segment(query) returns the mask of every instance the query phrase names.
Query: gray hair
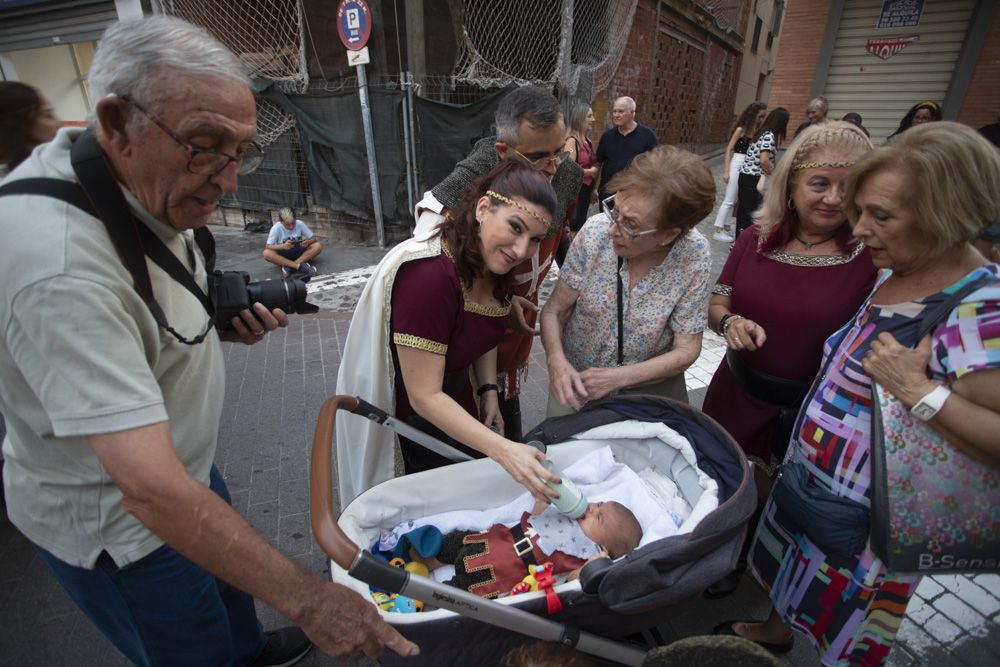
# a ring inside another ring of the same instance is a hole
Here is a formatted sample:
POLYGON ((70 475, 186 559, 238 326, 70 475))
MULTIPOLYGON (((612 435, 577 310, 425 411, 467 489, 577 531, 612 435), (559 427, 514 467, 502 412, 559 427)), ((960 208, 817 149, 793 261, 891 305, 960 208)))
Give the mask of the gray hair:
POLYGON ((294 212, 288 207, 284 207, 279 210, 279 218, 285 222, 289 222, 295 220, 294 212))
POLYGON ((620 100, 624 102, 628 111, 634 112, 636 109, 636 103, 634 99, 630 97, 626 96, 622 96, 615 100, 615 102, 620 100))
POLYGON ((516 147, 519 139, 519 131, 522 122, 527 122, 536 129, 544 129, 552 126, 563 119, 559 103, 550 91, 538 86, 526 85, 512 91, 501 99, 495 113, 495 122, 497 133, 497 141, 516 147))
POLYGON ((91 97, 96 101, 110 94, 128 95, 144 106, 156 106, 165 76, 220 78, 242 83, 250 87, 251 82, 241 61, 222 43, 203 28, 174 17, 158 15, 138 20, 123 21, 110 25, 105 32, 93 60, 88 80, 91 97))

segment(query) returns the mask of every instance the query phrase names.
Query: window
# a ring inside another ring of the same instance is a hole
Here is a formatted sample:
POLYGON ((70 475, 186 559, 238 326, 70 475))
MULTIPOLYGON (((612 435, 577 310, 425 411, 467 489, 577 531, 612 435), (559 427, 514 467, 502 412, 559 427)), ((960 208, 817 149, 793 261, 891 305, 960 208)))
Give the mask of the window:
POLYGON ((757 53, 759 44, 760 37, 762 29, 762 21, 760 17, 756 17, 753 39, 751 46, 751 50, 753 53, 757 53))

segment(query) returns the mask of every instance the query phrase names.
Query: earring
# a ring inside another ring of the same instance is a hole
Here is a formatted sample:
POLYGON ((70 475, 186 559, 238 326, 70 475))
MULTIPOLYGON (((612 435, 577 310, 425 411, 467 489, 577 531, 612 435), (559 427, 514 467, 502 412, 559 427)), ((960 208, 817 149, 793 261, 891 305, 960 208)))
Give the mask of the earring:
POLYGON ((790 196, 787 202, 787 207, 789 211, 795 211, 795 207, 793 199, 790 196))
POLYGON ((483 219, 482 218, 477 216, 476 219, 477 222, 481 227, 483 223, 483 219))

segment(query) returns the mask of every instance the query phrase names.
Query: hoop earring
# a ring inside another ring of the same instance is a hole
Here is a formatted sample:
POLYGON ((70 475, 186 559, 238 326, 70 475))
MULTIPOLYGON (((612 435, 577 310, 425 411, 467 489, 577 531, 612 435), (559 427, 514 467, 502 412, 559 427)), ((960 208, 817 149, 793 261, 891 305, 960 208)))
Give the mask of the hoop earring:
POLYGON ((789 196, 787 203, 787 207, 789 211, 793 212, 795 211, 795 207, 793 199, 789 196))

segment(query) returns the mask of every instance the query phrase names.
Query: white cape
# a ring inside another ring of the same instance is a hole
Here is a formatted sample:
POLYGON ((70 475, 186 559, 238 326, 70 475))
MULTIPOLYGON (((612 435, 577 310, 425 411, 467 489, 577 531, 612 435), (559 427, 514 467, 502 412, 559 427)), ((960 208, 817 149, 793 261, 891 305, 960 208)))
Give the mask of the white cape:
MULTIPOLYGON (((407 261, 436 256, 441 250, 440 238, 433 229, 399 244, 386 254, 367 283, 357 304, 342 352, 336 387, 336 394, 357 396, 394 416, 395 410, 394 375, 390 344, 390 306, 393 283, 400 266, 407 261)), ((342 411, 336 415, 335 441, 337 482, 341 509, 364 491, 394 476, 395 447, 396 439, 394 432, 361 416, 342 411)))

